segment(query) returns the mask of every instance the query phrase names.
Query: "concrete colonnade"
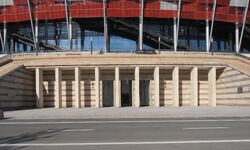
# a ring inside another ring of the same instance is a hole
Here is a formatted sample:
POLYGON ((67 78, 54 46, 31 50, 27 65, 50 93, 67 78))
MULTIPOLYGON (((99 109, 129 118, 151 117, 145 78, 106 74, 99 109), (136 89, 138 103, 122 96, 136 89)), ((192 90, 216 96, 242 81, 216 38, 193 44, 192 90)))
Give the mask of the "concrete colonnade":
MULTIPOLYGON (((190 93, 190 105, 195 107, 199 106, 199 83, 198 68, 199 67, 195 66, 190 69, 190 88, 191 86, 190 93)), ((216 67, 210 67, 207 74, 208 92, 208 106, 216 106, 216 67)), ((176 66, 172 68, 172 96, 173 106, 178 107, 180 106, 180 66, 176 66)), ((42 68, 36 68, 35 71, 36 87, 36 108, 44 108, 43 83, 43 72, 44 72, 42 68)), ((122 107, 121 100, 121 80, 122 82, 121 75, 121 67, 117 66, 118 67, 114 67, 114 89, 113 87, 114 96, 113 107, 122 107)), ((140 80, 144 80, 140 76, 140 71, 144 67, 134 66, 134 79, 132 105, 134 107, 141 107, 140 92, 140 80)), ((161 106, 160 101, 161 101, 160 96, 160 91, 162 90, 160 87, 160 70, 161 70, 159 66, 155 66, 153 70, 153 80, 154 84, 152 92, 151 92, 154 98, 154 104, 151 106, 159 107, 161 106)), ((55 70, 55 99, 54 106, 57 108, 62 108, 62 68, 56 67, 55 70)), ((75 79, 74 82, 74 92, 75 94, 74 105, 77 109, 82 107, 81 102, 81 67, 75 67, 74 70, 75 79)), ((94 67, 95 84, 94 88, 95 87, 94 91, 95 95, 95 107, 97 108, 101 107, 101 102, 102 98, 100 98, 102 93, 101 92, 100 67, 94 67)))

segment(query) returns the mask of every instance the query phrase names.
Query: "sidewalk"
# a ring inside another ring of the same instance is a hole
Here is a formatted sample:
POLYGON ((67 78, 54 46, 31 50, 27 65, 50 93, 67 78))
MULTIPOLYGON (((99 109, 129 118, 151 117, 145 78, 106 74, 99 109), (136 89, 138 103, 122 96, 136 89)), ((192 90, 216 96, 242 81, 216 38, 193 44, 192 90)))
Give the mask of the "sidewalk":
POLYGON ((130 107, 126 108, 97 108, 99 109, 91 108, 86 108, 78 109, 74 108, 54 109, 56 108, 36 109, 26 110, 10 111, 4 112, 4 117, 11 120, 34 119, 95 119, 130 118, 202 118, 225 117, 250 117, 250 107, 236 107, 222 106, 218 106, 213 108, 211 107, 182 107, 178 108, 174 107, 169 107, 153 108, 149 107, 135 108, 130 107))

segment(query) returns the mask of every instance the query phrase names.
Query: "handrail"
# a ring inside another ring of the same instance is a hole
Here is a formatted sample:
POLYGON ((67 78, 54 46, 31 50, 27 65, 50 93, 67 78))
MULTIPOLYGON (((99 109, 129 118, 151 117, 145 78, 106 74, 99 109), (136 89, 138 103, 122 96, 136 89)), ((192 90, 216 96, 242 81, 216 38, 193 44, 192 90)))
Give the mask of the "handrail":
MULTIPOLYGON (((106 55, 119 54, 123 54, 140 55, 144 53, 124 53, 109 52, 111 53, 102 53, 99 51, 93 51, 93 53, 91 54, 91 52, 89 51, 69 51, 67 52, 44 52, 34 53, 36 52, 30 53, 16 53, 11 55, 12 58, 23 57, 27 57, 44 56, 65 56, 70 55, 75 56, 79 55, 80 56, 89 55, 106 55)), ((162 55, 166 55, 166 54, 170 55, 174 55, 178 54, 179 55, 184 55, 188 56, 195 55, 214 56, 241 56, 235 53, 213 52, 192 52, 180 51, 176 52, 170 51, 161 51, 155 50, 156 54, 162 55)))

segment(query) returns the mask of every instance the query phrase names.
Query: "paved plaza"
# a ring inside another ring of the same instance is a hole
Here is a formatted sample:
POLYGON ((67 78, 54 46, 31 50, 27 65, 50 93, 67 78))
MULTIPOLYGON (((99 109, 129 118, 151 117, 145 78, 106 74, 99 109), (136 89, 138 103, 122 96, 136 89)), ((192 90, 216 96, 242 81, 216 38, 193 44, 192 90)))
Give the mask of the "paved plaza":
POLYGON ((5 118, 12 120, 33 119, 102 119, 111 118, 109 119, 116 118, 203 118, 226 117, 250 117, 250 107, 220 106, 215 107, 178 107, 180 108, 174 107, 167 107, 155 108, 151 107, 133 108, 134 107, 115 108, 111 107, 107 108, 97 108, 99 109, 91 108, 83 108, 79 109, 75 108, 68 108, 58 109, 54 108, 38 109, 22 110, 12 111, 8 111, 4 112, 5 118))

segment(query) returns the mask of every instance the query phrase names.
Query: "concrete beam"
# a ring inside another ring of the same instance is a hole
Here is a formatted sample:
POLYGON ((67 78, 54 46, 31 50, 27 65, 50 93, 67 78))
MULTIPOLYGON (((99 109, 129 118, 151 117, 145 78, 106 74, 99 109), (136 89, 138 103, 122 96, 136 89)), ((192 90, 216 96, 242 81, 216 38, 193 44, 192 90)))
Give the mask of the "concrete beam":
POLYGON ((40 68, 36 68, 35 72, 35 76, 36 82, 35 81, 36 85, 36 107, 39 108, 43 108, 44 106, 43 90, 43 70, 40 68))
POLYGON ((77 108, 81 108, 81 71, 79 67, 75 67, 75 107, 77 108))
POLYGON ((172 74, 172 78, 173 90, 172 94, 173 98, 173 105, 177 107, 179 107, 179 67, 174 67, 172 74))
POLYGON ((208 75, 208 87, 209 85, 208 90, 209 90, 208 92, 208 96, 209 106, 215 107, 216 105, 216 67, 213 67, 209 70, 208 75))
POLYGON ((115 107, 121 107, 121 83, 120 78, 119 67, 115 67, 115 107))
POLYGON ((99 67, 95 67, 95 98, 96 100, 95 107, 98 108, 100 107, 100 71, 99 67))
POLYGON ((191 106, 197 107, 198 105, 198 67, 193 67, 191 70, 191 76, 190 74, 191 78, 191 106))
POLYGON ((136 68, 135 66, 135 80, 134 95, 135 93, 134 99, 135 97, 134 102, 134 107, 140 107, 140 73, 138 65, 136 68))
POLYGON ((61 69, 57 67, 56 69, 55 67, 55 107, 58 108, 62 108, 62 93, 61 78, 61 69))
POLYGON ((154 93, 155 107, 160 107, 160 70, 158 66, 156 66, 154 70, 154 93))

